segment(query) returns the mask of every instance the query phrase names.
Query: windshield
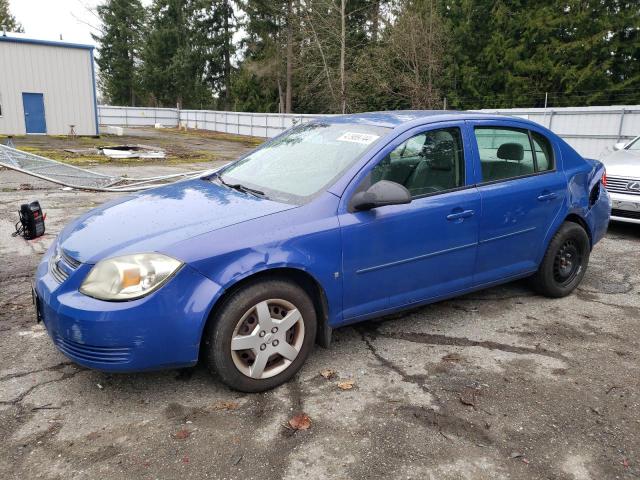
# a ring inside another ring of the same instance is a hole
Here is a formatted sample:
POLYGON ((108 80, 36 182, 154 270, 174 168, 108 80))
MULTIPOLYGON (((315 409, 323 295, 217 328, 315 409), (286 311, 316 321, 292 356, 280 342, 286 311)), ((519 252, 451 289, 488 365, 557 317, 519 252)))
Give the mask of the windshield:
POLYGON ((640 137, 639 137, 636 139, 630 144, 625 148, 628 150, 633 150, 640 151, 640 137))
POLYGON ((300 125, 291 129, 225 169, 221 173, 221 180, 228 186, 239 186, 257 191, 272 199, 285 202, 302 203, 323 190, 330 185, 367 150, 381 137, 388 133, 390 129, 371 125, 318 123, 314 122, 300 125))

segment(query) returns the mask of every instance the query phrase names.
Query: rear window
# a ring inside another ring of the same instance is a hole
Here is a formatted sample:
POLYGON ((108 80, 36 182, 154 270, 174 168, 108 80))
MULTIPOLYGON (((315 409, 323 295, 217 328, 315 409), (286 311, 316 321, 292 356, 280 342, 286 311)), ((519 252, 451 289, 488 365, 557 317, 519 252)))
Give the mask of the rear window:
POLYGON ((554 167, 553 162, 553 150, 548 139, 539 133, 531 131, 531 136, 534 146, 535 156, 537 164, 537 170, 538 172, 542 171, 553 170, 554 167))
POLYGON ((475 134, 480 158, 483 182, 490 182, 525 176, 553 169, 553 152, 549 140, 541 134, 524 129, 504 127, 475 127, 475 134))

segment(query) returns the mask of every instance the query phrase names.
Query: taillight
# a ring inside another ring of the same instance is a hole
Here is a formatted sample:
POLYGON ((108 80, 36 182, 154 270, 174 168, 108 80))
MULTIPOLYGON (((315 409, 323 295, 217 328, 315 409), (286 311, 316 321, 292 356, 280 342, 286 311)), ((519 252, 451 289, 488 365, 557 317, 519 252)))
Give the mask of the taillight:
POLYGON ((601 179, 601 182, 604 187, 608 186, 607 185, 607 182, 606 169, 601 179))

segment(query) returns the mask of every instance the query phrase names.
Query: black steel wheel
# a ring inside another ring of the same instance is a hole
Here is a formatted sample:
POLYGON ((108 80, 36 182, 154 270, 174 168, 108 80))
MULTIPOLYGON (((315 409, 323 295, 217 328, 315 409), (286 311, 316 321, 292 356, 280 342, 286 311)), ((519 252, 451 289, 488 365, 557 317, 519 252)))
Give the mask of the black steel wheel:
POLYGON ((546 296, 556 298, 563 297, 570 294, 580 283, 585 274, 589 259, 590 251, 590 239, 582 226, 573 222, 565 222, 554 235, 549 245, 537 272, 532 277, 532 286, 540 293, 546 296))

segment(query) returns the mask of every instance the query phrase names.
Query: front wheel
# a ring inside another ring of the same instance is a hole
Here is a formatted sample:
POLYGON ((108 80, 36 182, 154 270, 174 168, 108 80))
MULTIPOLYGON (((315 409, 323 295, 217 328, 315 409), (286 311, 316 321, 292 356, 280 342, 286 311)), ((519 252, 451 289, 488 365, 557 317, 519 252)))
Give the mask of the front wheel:
POLYGON ((264 280, 246 286, 237 291, 225 301, 211 322, 205 333, 205 345, 209 368, 217 373, 224 383, 237 390, 245 392, 259 392, 273 388, 289 380, 301 367, 313 347, 316 334, 316 315, 313 302, 302 288, 285 280, 264 280))
POLYGON ((587 234, 581 225, 571 222, 565 222, 560 228, 551 241, 538 270, 532 278, 532 285, 536 291, 548 297, 559 298, 569 295, 580 283, 585 275, 590 253, 590 242, 587 234))

